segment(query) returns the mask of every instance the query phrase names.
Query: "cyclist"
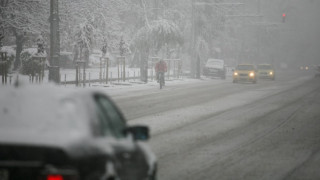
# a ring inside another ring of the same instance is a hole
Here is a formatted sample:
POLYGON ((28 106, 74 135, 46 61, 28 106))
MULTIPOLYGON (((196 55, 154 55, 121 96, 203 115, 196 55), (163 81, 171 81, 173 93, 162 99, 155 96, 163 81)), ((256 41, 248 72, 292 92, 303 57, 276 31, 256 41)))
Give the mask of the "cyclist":
POLYGON ((165 61, 163 60, 161 60, 157 62, 155 66, 155 70, 156 74, 157 82, 159 82, 159 76, 161 72, 164 78, 164 73, 167 72, 167 66, 165 61))

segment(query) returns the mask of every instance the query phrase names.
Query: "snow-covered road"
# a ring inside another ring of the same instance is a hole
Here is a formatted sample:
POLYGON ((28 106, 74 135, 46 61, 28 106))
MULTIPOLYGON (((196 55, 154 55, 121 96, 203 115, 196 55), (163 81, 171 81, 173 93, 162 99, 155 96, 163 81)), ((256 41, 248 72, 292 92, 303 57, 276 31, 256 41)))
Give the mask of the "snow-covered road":
POLYGON ((291 72, 280 73, 275 81, 261 81, 257 84, 232 84, 230 79, 226 80, 205 79, 201 81, 178 82, 168 82, 164 90, 159 90, 156 85, 141 86, 115 90, 111 89, 106 90, 121 108, 131 124, 145 124, 150 125, 153 137, 149 142, 159 159, 159 179, 188 179, 192 180, 201 179, 292 179, 304 176, 314 179, 320 178, 317 168, 320 146, 320 111, 320 82, 310 74, 291 72))

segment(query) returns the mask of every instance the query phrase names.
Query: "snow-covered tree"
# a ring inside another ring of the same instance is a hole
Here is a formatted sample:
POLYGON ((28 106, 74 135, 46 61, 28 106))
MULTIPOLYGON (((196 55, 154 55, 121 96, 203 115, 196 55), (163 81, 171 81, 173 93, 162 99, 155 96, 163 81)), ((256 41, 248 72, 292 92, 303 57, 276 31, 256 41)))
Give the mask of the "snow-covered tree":
POLYGON ((167 44, 182 44, 183 41, 182 34, 179 27, 173 22, 165 19, 159 19, 161 20, 157 20, 150 23, 149 28, 150 35, 152 38, 154 48, 158 51, 164 46, 167 44))
POLYGON ((80 56, 81 57, 76 57, 74 58, 75 60, 79 58, 80 58, 82 61, 83 57, 87 65, 88 63, 88 56, 89 58, 88 52, 89 54, 92 45, 93 39, 93 34, 94 28, 92 24, 90 22, 86 21, 83 23, 79 24, 76 31, 75 38, 76 43, 75 48, 78 53, 75 54, 80 56), (82 55, 84 52, 84 56, 82 55))
POLYGON ((119 16, 128 6, 124 0, 93 0, 89 1, 85 0, 80 0, 72 1, 62 1, 60 6, 61 8, 60 12, 61 26, 62 32, 61 36, 61 40, 62 48, 66 50, 71 50, 73 46, 77 41, 76 34, 78 33, 79 29, 78 25, 85 23, 92 25, 92 37, 91 46, 94 48, 101 49, 103 45, 107 42, 110 49, 117 49, 118 45, 122 32, 120 24, 122 23, 119 16))
POLYGON ((12 35, 15 36, 17 49, 16 50, 15 68, 19 67, 21 63, 20 58, 20 54, 23 49, 23 44, 25 43, 28 34, 40 34, 48 27, 47 22, 48 16, 43 16, 48 8, 46 6, 47 2, 45 0, 39 1, 14 0, 0 0, 0 28, 3 33, 4 31, 4 36, 8 36, 12 35))
POLYGON ((148 52, 150 48, 154 48, 155 50, 156 55, 160 49, 167 44, 172 44, 174 45, 180 43, 180 45, 183 41, 183 40, 181 32, 179 28, 176 24, 171 21, 166 20, 164 19, 160 19, 162 20, 157 20, 153 21, 140 29, 136 34, 133 40, 133 45, 137 48, 141 50, 148 50, 148 52))

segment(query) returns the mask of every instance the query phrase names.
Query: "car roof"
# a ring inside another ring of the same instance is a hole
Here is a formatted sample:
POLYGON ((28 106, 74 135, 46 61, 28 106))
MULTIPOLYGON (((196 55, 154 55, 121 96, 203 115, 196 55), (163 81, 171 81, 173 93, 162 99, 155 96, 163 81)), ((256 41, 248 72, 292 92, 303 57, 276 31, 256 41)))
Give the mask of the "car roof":
POLYGON ((237 66, 252 66, 250 65, 254 66, 254 64, 240 64, 237 66))
POLYGON ((240 64, 236 66, 251 66, 255 68, 255 65, 253 64, 240 64))
POLYGON ((220 59, 215 59, 211 58, 207 60, 207 62, 211 61, 215 61, 224 62, 224 60, 220 59))

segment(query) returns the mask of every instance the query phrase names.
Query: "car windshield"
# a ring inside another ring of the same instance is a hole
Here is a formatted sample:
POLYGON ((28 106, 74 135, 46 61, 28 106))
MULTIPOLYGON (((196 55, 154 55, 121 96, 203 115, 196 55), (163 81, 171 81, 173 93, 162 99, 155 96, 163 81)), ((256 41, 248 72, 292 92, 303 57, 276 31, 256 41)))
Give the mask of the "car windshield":
POLYGON ((273 69, 272 68, 272 66, 270 65, 258 65, 258 69, 267 70, 273 69))
POLYGON ((221 60, 215 60, 209 59, 206 64, 206 65, 213 66, 223 66, 223 61, 221 60))
POLYGON ((239 70, 254 70, 254 66, 252 65, 238 65, 236 69, 239 70))

